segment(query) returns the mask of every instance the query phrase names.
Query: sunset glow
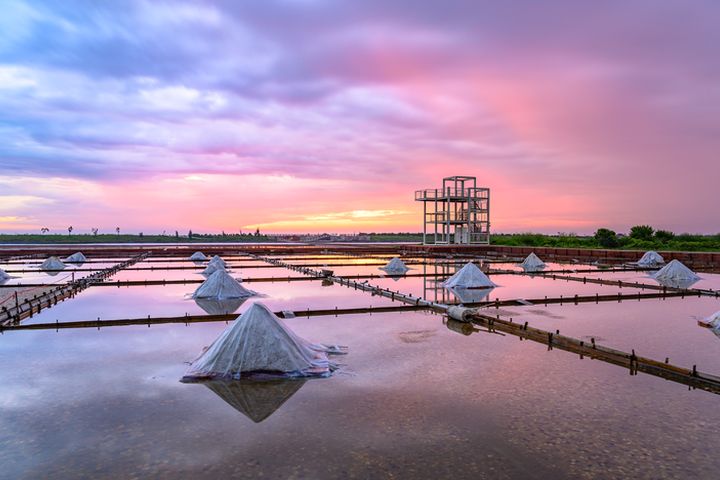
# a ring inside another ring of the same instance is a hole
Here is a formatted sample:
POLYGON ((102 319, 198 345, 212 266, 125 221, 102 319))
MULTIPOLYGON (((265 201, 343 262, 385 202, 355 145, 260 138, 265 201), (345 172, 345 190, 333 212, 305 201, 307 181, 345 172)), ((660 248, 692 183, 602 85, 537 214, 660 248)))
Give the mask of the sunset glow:
POLYGON ((413 190, 437 187, 444 175, 473 175, 492 190, 492 227, 494 231, 591 232, 603 225, 622 231, 640 222, 679 232, 715 233, 720 230, 720 214, 713 208, 720 171, 720 62, 718 58, 720 6, 714 2, 582 2, 561 0, 514 8, 521 2, 268 0, 252 2, 137 1, 119 2, 5 2, 0 27, 0 231, 38 232, 40 228, 113 231, 229 231, 305 232, 420 231, 422 206, 414 202, 413 190))

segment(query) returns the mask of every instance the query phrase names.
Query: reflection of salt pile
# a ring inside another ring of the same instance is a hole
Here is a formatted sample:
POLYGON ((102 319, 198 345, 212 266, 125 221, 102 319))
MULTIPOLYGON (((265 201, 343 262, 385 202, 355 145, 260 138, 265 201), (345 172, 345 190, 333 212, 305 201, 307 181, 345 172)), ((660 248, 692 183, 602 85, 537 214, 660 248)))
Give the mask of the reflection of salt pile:
POLYGON ((203 275, 208 276, 212 274, 218 270, 226 270, 226 264, 222 258, 216 255, 209 261, 207 266, 202 273, 203 275))
POLYGON ((493 289, 495 287, 485 288, 466 288, 455 287, 446 289, 449 291, 455 296, 460 303, 467 304, 483 302, 493 289))
POLYGON ((678 260, 673 260, 651 276, 661 284, 667 286, 677 288, 687 288, 689 287, 700 279, 700 277, 678 260))
POLYGON ((234 408, 256 423, 263 421, 277 410, 304 385, 307 379, 265 379, 261 380, 246 379, 237 381, 212 380, 202 383, 234 408))
POLYGON ((65 268, 65 264, 61 260, 54 256, 52 256, 45 260, 41 265, 41 270, 61 270, 65 268))
POLYGON ((87 261, 87 259, 83 253, 81 252, 77 252, 65 258, 65 262, 70 263, 83 263, 87 261))
POLYGON ((496 287, 497 285, 492 282, 476 265, 471 262, 469 262, 443 283, 446 288, 479 288, 496 287))
POLYGON ((393 257, 384 267, 380 267, 380 269, 385 271, 389 275, 402 275, 406 273, 409 269, 399 257, 393 257))
POLYGON ((223 299, 203 298, 199 297, 194 299, 196 304, 209 315, 222 315, 231 314, 237 311, 242 304, 246 301, 248 297, 242 298, 231 298, 223 299))
POLYGON ((533 252, 531 252, 520 265, 524 270, 536 270, 541 269, 545 267, 545 263, 533 252))
POLYGON ((637 261, 638 266, 645 267, 652 267, 661 265, 665 263, 664 259, 661 255, 654 251, 647 251, 641 258, 638 262, 637 261))
POLYGON ((207 257, 202 252, 198 251, 197 251, 190 256, 190 260, 193 261, 203 261, 207 260, 207 257))
POLYGON ((342 353, 337 347, 312 344, 294 334, 285 324, 264 305, 256 303, 225 329, 210 347, 197 359, 193 362, 187 374, 188 378, 225 377, 237 378, 252 373, 275 373, 290 376, 327 376, 337 367, 328 360, 327 353, 342 353))
POLYGON ((210 275, 196 290, 193 295, 193 298, 211 298, 220 300, 234 298, 245 298, 254 295, 254 292, 250 291, 245 288, 224 269, 219 269, 210 275))

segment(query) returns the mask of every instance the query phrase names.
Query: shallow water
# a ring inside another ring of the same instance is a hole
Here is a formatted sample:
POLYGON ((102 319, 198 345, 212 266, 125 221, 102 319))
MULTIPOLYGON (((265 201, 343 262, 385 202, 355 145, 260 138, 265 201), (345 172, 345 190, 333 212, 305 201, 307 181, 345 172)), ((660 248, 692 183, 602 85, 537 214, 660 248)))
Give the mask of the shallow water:
MULTIPOLYGON (((647 375, 630 376, 625 369, 508 336, 479 333, 465 336, 446 327, 441 316, 417 312, 286 319, 286 323, 301 336, 313 341, 349 345, 349 355, 335 358, 345 365, 335 376, 258 392, 250 388, 229 392, 179 382, 189 362, 226 327, 225 322, 84 329, 4 332, 0 340, 0 478, 221 478, 391 478, 716 478, 720 462, 715 452, 720 439, 720 397, 647 375), (247 415, 247 406, 270 416, 257 423, 247 415)), ((720 302, 710 297, 593 304, 509 307, 500 311, 542 328, 580 337, 593 335, 601 345, 636 349, 637 353, 720 374, 720 339, 696 325, 696 318, 720 309, 720 302)), ((195 285, 170 285, 146 287, 93 287, 31 318, 28 322, 182 314, 196 303, 183 298, 195 285)), ((266 296, 243 303, 240 312, 258 299, 275 310, 393 304, 388 300, 336 285, 323 287, 320 281, 247 283, 266 296)), ((507 275, 492 277, 501 286, 490 294, 494 298, 548 296, 606 286, 507 275)), ((409 278, 390 284, 405 292, 421 292, 423 279, 409 278)))

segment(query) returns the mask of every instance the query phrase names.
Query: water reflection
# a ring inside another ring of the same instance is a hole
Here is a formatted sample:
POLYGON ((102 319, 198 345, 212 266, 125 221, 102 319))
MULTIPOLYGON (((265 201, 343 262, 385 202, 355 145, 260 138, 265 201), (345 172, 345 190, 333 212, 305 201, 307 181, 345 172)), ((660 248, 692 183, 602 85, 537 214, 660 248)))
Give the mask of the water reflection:
POLYGON ((473 288, 451 287, 446 289, 455 296, 458 302, 465 304, 479 303, 485 300, 494 289, 496 287, 482 288, 473 288))
POLYGON ((269 417, 276 411, 303 386, 307 379, 244 379, 230 381, 216 380, 200 382, 231 406, 251 420, 256 423, 260 423, 269 417))
POLYGON ((194 301, 203 311, 210 315, 221 315, 235 313, 240 307, 249 297, 244 297, 242 298, 214 299, 215 298, 195 298, 194 301))

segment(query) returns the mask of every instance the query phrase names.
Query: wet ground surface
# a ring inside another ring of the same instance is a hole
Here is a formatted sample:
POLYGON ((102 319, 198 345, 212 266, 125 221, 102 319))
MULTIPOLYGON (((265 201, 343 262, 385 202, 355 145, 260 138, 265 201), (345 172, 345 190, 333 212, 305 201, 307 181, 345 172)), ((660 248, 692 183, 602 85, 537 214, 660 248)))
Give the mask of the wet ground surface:
MULTIPOLYGON (((720 396, 646 375, 631 376, 625 369, 508 336, 480 332, 467 336, 447 327, 442 316, 417 311, 286 319, 298 335, 313 341, 348 345, 350 354, 336 358, 344 367, 330 379, 290 380, 272 385, 212 385, 179 383, 187 364, 226 327, 225 322, 35 331, 5 331, 0 339, 0 478, 336 478, 716 478, 720 462, 715 452, 720 441, 720 396)), ((720 340, 710 330, 698 327, 696 321, 720 309, 720 299, 689 297, 572 305, 526 305, 500 308, 500 313, 531 325, 622 349, 634 349, 641 354, 720 375, 720 340)), ((204 313, 194 301, 185 298, 197 285, 162 285, 122 287, 92 287, 22 323, 204 313)), ((257 300, 275 310, 399 304, 337 285, 323 286, 321 281, 247 283, 264 296, 251 298, 237 308, 240 313, 257 300)), ((490 293, 490 298, 522 298, 626 291, 632 289, 499 274, 491 279, 500 285, 490 293)), ((423 277, 368 281, 417 296, 426 287, 423 277)), ((110 279, 146 279, 147 271, 124 271, 110 279)), ((702 273, 704 281, 717 285, 720 276, 702 273)), ((600 273, 592 277, 617 279, 620 274, 600 273)), ((378 268, 358 265, 355 273, 378 268)), ((627 280, 646 275, 625 272, 627 280)))

